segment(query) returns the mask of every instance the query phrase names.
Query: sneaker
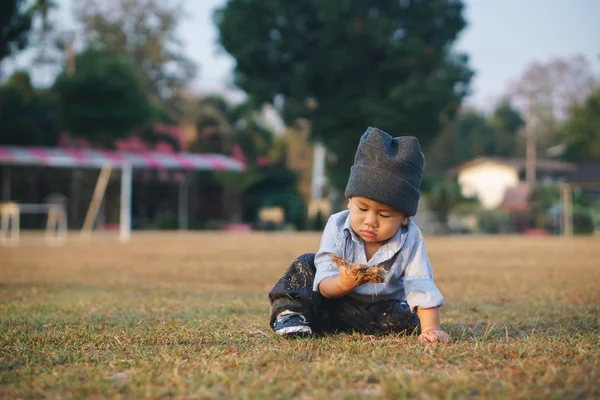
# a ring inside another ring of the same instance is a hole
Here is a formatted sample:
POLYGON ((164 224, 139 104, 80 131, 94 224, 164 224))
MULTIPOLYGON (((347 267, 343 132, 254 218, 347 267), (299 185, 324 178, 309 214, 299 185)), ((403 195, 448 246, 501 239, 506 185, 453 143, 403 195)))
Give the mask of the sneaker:
POLYGON ((281 336, 308 336, 312 335, 312 331, 305 318, 302 314, 290 311, 284 311, 278 315, 274 325, 275 333, 281 336))

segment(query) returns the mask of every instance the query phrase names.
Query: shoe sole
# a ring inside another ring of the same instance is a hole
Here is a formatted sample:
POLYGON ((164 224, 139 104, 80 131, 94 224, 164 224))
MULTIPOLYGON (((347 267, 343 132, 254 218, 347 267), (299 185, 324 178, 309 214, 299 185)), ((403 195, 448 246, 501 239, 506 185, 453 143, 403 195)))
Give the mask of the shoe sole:
POLYGON ((288 327, 277 330, 276 332, 279 336, 298 335, 304 335, 308 336, 312 335, 312 331, 310 327, 306 326, 291 326, 293 327, 288 327))

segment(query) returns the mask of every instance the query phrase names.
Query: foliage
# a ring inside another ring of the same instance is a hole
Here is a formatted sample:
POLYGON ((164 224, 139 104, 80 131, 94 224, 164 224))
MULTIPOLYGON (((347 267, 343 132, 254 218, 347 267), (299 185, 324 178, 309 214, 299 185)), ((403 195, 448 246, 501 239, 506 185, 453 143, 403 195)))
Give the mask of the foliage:
POLYGON ((177 215, 170 211, 166 212, 157 214, 147 228, 153 230, 174 230, 178 229, 179 225, 179 220, 177 215))
POLYGON ((558 186, 552 186, 537 184, 533 190, 529 202, 531 207, 530 214, 533 221, 533 227, 540 229, 548 229, 553 230, 553 218, 550 211, 553 206, 560 203, 560 194, 558 186))
MULTIPOLYGON (((233 104, 220 95, 212 95, 203 98, 198 101, 198 117, 196 123, 197 137, 190 147, 192 151, 211 153, 218 153, 228 155, 232 155, 234 147, 237 143, 236 138, 245 134, 239 128, 242 121, 255 117, 252 110, 246 107, 246 104, 233 104)), ((252 158, 251 162, 256 161, 252 158)))
POLYGON ((3 0, 0 4, 0 61, 4 58, 24 49, 29 43, 35 17, 39 15, 42 19, 43 24, 47 24, 47 17, 49 9, 55 7, 55 2, 48 0, 36 0, 32 2, 27 0, 3 0))
POLYGON ((173 125, 177 123, 177 120, 173 119, 173 118, 162 104, 158 102, 152 102, 150 107, 151 107, 152 118, 154 122, 167 124, 169 125, 173 125))
POLYGON ((490 155, 501 157, 515 157, 519 155, 519 135, 526 124, 520 112, 514 108, 510 101, 505 99, 496 107, 489 121, 493 131, 493 141, 489 147, 489 151, 490 155))
POLYGON ((77 56, 77 71, 73 77, 63 74, 57 77, 54 87, 59 100, 62 119, 65 129, 73 136, 82 137, 96 143, 109 147, 113 146, 115 139, 128 136, 136 128, 142 128, 150 122, 152 116, 150 106, 132 62, 128 57, 121 55, 113 55, 103 51, 89 49, 77 56))
POLYGON ((234 82, 257 104, 270 103, 277 105, 289 126, 302 117, 311 120, 311 138, 322 142, 334 156, 329 161, 330 182, 339 189, 345 185, 358 140, 368 125, 378 126, 394 135, 416 135, 425 147, 441 130, 442 121, 453 118, 467 90, 472 73, 467 65, 467 56, 450 52, 451 45, 465 25, 462 1, 430 1, 382 2, 373 0, 357 2, 341 1, 314 2, 309 0, 289 1, 232 0, 214 13, 221 45, 236 61, 234 82))
POLYGON ((511 216, 506 212, 497 209, 493 210, 482 209, 477 212, 477 216, 481 232, 488 234, 501 234, 512 233, 512 229, 511 216))
POLYGON ((492 155, 494 139, 493 130, 486 116, 479 112, 472 110, 468 110, 460 115, 456 122, 456 141, 460 146, 457 150, 461 161, 465 161, 478 156, 492 155))
POLYGON ((8 0, 2 2, 0 7, 0 60, 9 55, 25 48, 27 44, 28 36, 32 27, 32 21, 31 16, 28 12, 24 11, 25 0, 8 0))
POLYGON ((262 180, 262 176, 257 170, 251 169, 251 170, 242 172, 232 171, 215 171, 214 174, 218 182, 230 191, 237 195, 241 195, 249 189, 249 188, 262 180))
POLYGON ((477 199, 464 197, 462 194, 460 186, 455 180, 445 179, 441 179, 432 184, 426 195, 428 207, 436 214, 438 220, 446 231, 448 227, 448 218, 451 212, 456 209, 459 205, 466 203, 477 203, 477 199))
POLYGON ((600 89, 598 89, 582 104, 574 107, 571 111, 570 118, 562 128, 562 133, 566 140, 567 146, 567 150, 565 156, 568 160, 580 162, 587 161, 600 161, 600 89))
POLYGON ((590 207, 578 206, 573 206, 573 230, 574 234, 588 235, 594 233, 595 229, 594 215, 593 214, 594 210, 590 207))
POLYGON ((190 151, 242 156, 246 165, 246 172, 231 172, 219 171, 214 173, 214 177, 227 191, 227 208, 232 220, 238 222, 243 219, 255 220, 259 208, 268 205, 284 205, 287 211, 294 202, 291 198, 298 195, 295 188, 295 175, 282 163, 285 152, 281 149, 282 145, 260 119, 258 112, 253 108, 253 104, 248 102, 236 104, 231 103, 221 96, 213 95, 200 99, 197 112, 198 118, 196 125, 198 137, 190 146, 190 151))
POLYGON ((0 143, 7 145, 52 146, 57 144, 59 133, 59 124, 58 105, 54 95, 48 90, 35 90, 31 85, 30 78, 27 73, 18 71, 13 74, 6 84, 0 86, 0 143))
POLYGON ((431 148, 426 151, 428 168, 434 171, 442 171, 480 156, 503 157, 511 158, 518 157, 521 153, 519 144, 520 140, 519 135, 524 125, 521 115, 508 100, 504 100, 498 104, 490 115, 473 109, 465 109, 460 113, 455 121, 449 123, 445 131, 436 139, 431 148))
POLYGON ((560 144, 557 135, 561 122, 567 118, 569 109, 582 103, 599 84, 598 78, 594 75, 590 62, 582 55, 577 55, 570 57, 552 59, 546 62, 533 62, 518 79, 509 86, 508 95, 524 112, 531 124, 530 128, 535 132, 537 144, 545 147, 560 144))
MULTIPOLYGON (((558 219, 562 217, 562 205, 560 202, 560 188, 557 186, 551 186, 539 184, 535 187, 531 196, 530 203, 532 207, 530 214, 535 228, 544 229, 555 233, 559 233, 559 228, 558 219)), ((594 223, 592 215, 593 211, 593 204, 590 198, 585 191, 577 190, 573 190, 572 195, 572 206, 573 228, 575 234, 588 234, 593 232, 594 228, 594 223)))
POLYGON ((143 79, 144 90, 151 95, 152 100, 163 102, 172 118, 178 119, 182 110, 182 96, 185 88, 195 76, 196 68, 193 62, 183 54, 183 43, 177 36, 178 25, 184 15, 184 10, 178 5, 172 5, 171 1, 149 0, 130 0, 126 1, 112 0, 99 2, 94 0, 77 0, 76 5, 76 15, 83 28, 84 40, 94 48, 100 48, 112 54, 125 54, 131 57, 138 72, 143 79))
POLYGON ((263 207, 272 207, 279 206, 283 207, 285 215, 285 221, 289 223, 294 224, 297 229, 303 229, 306 225, 305 216, 306 212, 305 205, 302 204, 300 195, 297 189, 297 175, 282 165, 278 165, 270 167, 264 167, 259 169, 262 176, 261 180, 249 188, 245 195, 244 208, 244 216, 246 220, 252 221, 256 221, 258 212, 263 207))

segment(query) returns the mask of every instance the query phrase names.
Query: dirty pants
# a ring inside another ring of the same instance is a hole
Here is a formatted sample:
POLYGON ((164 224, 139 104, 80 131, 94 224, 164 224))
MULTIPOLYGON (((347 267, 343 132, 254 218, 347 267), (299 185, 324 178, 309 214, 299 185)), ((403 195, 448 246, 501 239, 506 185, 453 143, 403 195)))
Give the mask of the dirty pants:
POLYGON ((365 303, 348 296, 332 299, 324 297, 318 292, 313 292, 313 282, 316 269, 314 263, 315 253, 308 253, 302 255, 292 262, 288 269, 269 293, 269 298, 271 306, 270 324, 272 328, 278 314, 286 310, 297 312, 303 315, 315 333, 345 332, 354 331, 369 334, 392 332, 418 333, 419 321, 417 314, 412 312, 406 302, 392 299, 383 300, 372 303, 365 303))

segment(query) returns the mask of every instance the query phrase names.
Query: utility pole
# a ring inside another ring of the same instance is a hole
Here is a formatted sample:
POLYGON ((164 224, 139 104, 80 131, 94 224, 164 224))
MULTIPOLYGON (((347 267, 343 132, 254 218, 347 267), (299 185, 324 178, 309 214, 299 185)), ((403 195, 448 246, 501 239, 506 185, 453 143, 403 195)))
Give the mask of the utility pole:
POLYGON ((320 143, 318 142, 313 145, 313 163, 311 185, 311 200, 321 200, 323 197, 323 189, 326 182, 325 172, 326 156, 326 148, 320 143))
POLYGON ((530 95, 529 102, 526 131, 526 180, 530 188, 533 189, 536 179, 536 160, 537 156, 536 151, 536 121, 534 113, 535 107, 535 101, 530 95))
POLYGON ((72 77, 75 72, 75 58, 73 46, 75 35, 73 32, 68 32, 65 36, 65 41, 66 63, 66 72, 67 76, 72 77))
MULTIPOLYGON (((71 209, 69 213, 71 228, 76 229, 79 221, 81 184, 83 176, 83 172, 79 169, 73 169, 70 192, 70 203, 71 209)), ((65 40, 66 75, 69 77, 73 77, 75 73, 75 56, 74 49, 75 33, 71 31, 64 34, 65 40)))

